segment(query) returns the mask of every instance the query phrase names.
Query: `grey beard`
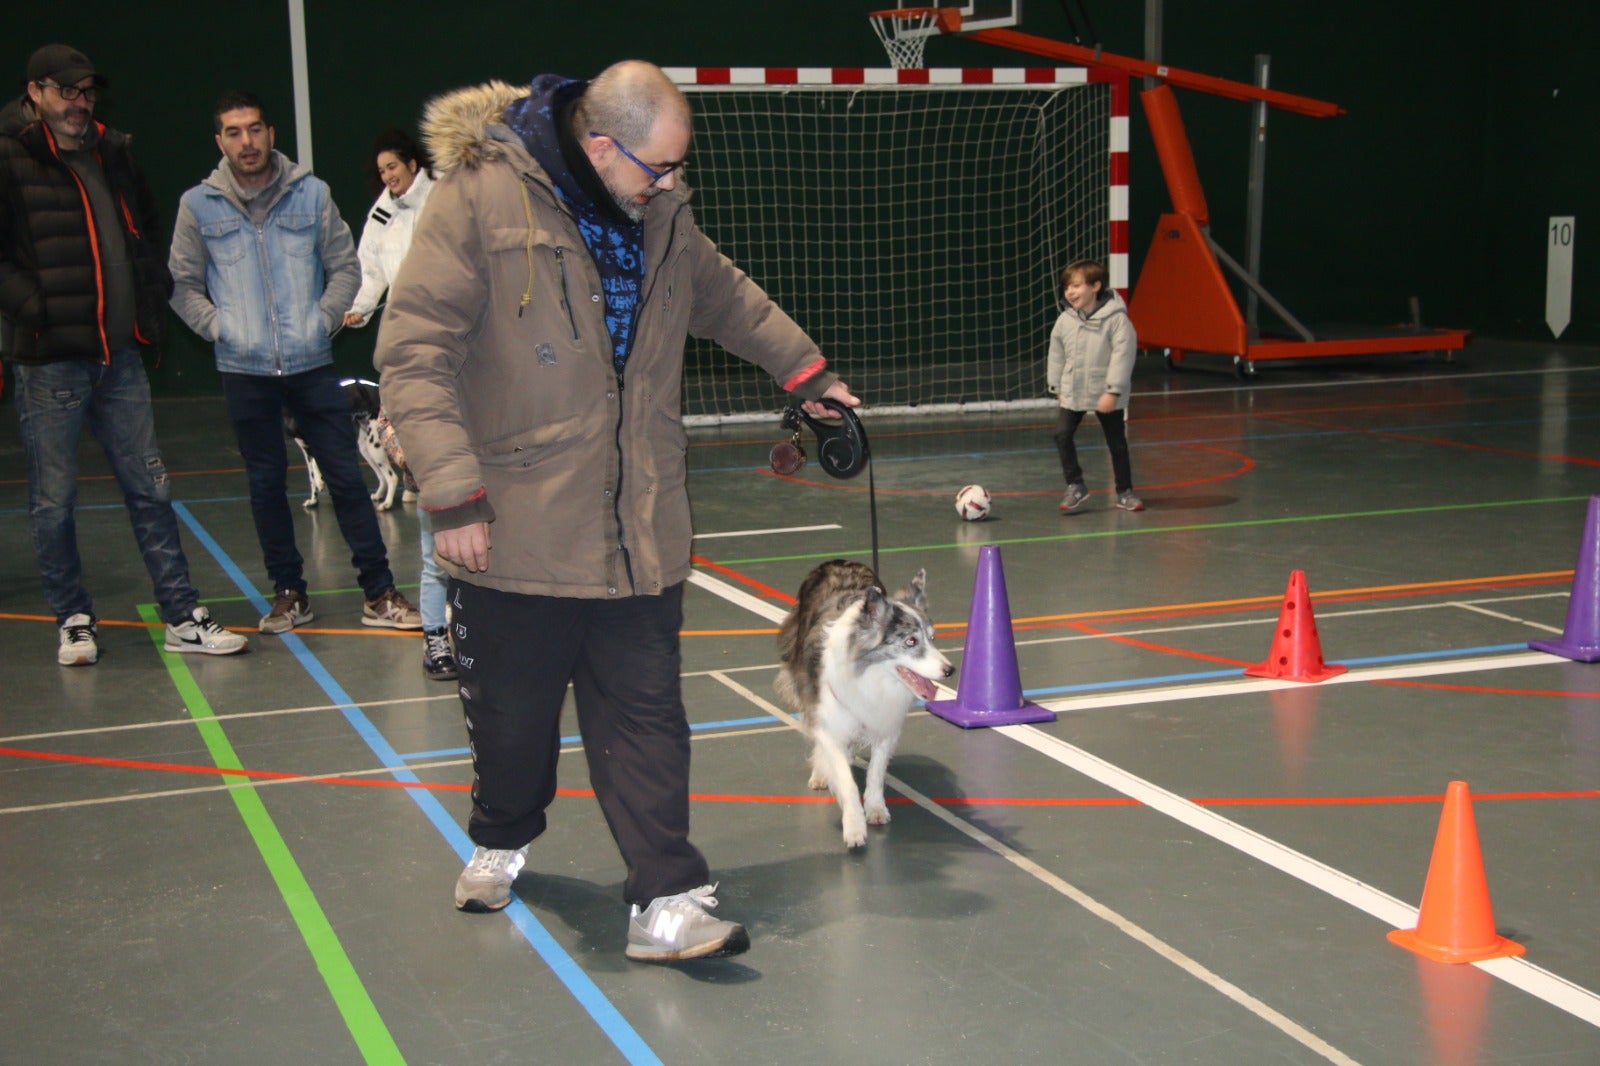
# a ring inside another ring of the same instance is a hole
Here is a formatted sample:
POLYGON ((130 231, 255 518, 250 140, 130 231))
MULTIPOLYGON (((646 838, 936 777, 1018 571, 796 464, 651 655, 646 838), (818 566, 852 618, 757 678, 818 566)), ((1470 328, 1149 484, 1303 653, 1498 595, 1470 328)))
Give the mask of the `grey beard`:
POLYGON ((620 197, 613 193, 613 199, 619 209, 634 223, 641 223, 648 208, 648 202, 644 204, 637 203, 631 197, 627 198, 620 197))
POLYGON ((629 219, 636 224, 642 222, 649 205, 648 201, 644 204, 639 204, 631 197, 625 197, 614 190, 609 182, 602 177, 602 182, 617 208, 629 219))

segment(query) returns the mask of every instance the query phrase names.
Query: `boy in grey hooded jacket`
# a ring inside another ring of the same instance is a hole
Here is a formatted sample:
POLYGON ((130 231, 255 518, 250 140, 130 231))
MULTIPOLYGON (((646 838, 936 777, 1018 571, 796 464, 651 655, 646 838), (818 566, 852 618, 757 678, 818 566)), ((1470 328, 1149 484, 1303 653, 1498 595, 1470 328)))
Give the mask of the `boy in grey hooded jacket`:
POLYGON ((1088 498, 1089 493, 1072 439, 1086 414, 1093 409, 1102 427, 1112 462, 1117 508, 1130 511, 1143 510, 1143 502, 1132 492, 1132 474, 1124 424, 1136 347, 1136 336, 1125 305, 1114 290, 1106 290, 1106 268, 1096 260, 1078 260, 1063 268, 1059 279, 1066 305, 1050 334, 1047 372, 1047 391, 1058 396, 1061 408, 1054 437, 1067 489, 1059 507, 1063 514, 1078 509, 1088 498))

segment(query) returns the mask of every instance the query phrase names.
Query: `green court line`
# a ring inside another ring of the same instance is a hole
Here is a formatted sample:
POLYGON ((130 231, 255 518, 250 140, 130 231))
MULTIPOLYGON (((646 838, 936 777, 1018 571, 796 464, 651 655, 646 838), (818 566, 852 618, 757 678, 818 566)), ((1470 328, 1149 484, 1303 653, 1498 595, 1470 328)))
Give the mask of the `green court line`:
MULTIPOLYGON (((1436 512, 1472 510, 1494 507, 1526 506, 1587 501, 1590 495, 1579 495, 1526 500, 1494 501, 1269 518, 1184 525, 1150 526, 1015 538, 997 538, 983 543, 997 545, 1053 543, 1109 537, 1166 533, 1193 532, 1360 518, 1389 517, 1436 512)), ((714 560, 720 565, 733 567, 753 564, 836 558, 841 552, 836 549, 824 552, 714 560)), ((973 544, 948 542, 900 547, 880 547, 881 555, 972 548, 973 544)))
MULTIPOLYGON (((229 788, 229 792, 322 976, 351 1035, 367 1063, 404 1063, 404 1058, 294 858, 254 788, 229 788)), ((180 654, 165 651, 165 630, 153 605, 142 604, 138 607, 168 672, 218 769, 243 769, 223 729, 180 654)), ((250 784, 249 777, 222 775, 222 781, 231 784, 250 784)))

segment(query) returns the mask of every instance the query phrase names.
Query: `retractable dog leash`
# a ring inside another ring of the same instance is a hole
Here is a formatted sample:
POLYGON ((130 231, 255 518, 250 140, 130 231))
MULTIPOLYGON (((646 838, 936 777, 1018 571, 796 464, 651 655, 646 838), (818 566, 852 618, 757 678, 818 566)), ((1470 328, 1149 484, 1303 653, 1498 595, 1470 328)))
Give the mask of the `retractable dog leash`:
POLYGON ((769 463, 774 472, 786 476, 797 472, 806 464, 807 456, 801 441, 802 424, 809 426, 816 437, 818 461, 825 472, 838 479, 851 479, 867 468, 869 480, 869 504, 873 570, 877 573, 879 566, 879 541, 875 494, 875 481, 870 462, 870 451, 864 427, 853 408, 830 398, 817 400, 839 416, 837 423, 814 418, 797 405, 786 406, 782 414, 782 427, 792 431, 790 439, 774 445, 769 455, 769 463))

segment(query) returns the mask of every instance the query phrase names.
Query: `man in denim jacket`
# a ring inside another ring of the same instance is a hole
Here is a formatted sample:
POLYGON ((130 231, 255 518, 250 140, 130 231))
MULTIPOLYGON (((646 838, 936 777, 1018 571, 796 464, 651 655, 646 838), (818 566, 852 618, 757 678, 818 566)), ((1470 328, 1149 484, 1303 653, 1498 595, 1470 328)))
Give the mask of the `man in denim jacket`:
POLYGON ((191 329, 213 344, 227 408, 246 467, 253 517, 276 599, 258 626, 263 633, 282 633, 313 618, 287 497, 287 451, 282 416, 287 408, 328 484, 340 530, 352 551, 364 597, 363 625, 420 630, 420 613, 396 590, 376 517, 361 471, 353 421, 332 362, 331 338, 360 285, 360 268, 354 243, 325 183, 274 149, 275 133, 257 96, 232 90, 219 100, 213 112, 217 144, 225 156, 211 175, 181 197, 169 262, 176 288, 170 304, 191 329))

